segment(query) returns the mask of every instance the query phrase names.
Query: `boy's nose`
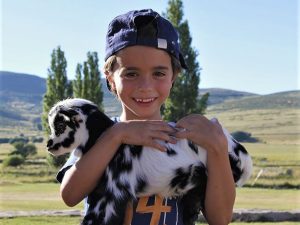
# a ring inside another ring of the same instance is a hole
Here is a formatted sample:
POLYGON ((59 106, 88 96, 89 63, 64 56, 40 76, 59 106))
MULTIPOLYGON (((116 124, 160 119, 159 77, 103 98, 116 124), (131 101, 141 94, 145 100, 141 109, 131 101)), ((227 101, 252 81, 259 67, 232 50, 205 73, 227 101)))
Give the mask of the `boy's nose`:
POLYGON ((153 80, 151 78, 147 77, 144 77, 140 79, 139 86, 138 85, 139 90, 143 90, 143 91, 152 89, 153 87, 153 80))

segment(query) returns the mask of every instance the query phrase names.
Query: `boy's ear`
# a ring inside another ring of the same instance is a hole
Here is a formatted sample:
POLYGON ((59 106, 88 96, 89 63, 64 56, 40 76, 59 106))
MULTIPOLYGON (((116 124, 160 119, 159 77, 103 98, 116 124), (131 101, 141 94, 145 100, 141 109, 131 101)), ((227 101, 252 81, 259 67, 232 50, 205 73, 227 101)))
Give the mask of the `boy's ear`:
POLYGON ((107 81, 108 82, 111 89, 111 91, 113 91, 114 93, 115 87, 115 83, 113 78, 113 74, 108 71, 105 71, 104 73, 106 77, 107 81))
POLYGON ((173 73, 172 82, 172 84, 173 86, 177 78, 179 73, 173 73))

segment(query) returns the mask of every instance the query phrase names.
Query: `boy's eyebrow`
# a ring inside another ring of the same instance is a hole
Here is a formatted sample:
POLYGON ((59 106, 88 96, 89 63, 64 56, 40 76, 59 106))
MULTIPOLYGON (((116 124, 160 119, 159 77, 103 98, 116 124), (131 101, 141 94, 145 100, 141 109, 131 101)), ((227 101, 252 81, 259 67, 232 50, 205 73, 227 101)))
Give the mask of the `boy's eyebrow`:
MULTIPOLYGON (((156 66, 152 68, 155 70, 168 70, 169 68, 170 67, 159 65, 161 66, 156 66)), ((140 68, 131 66, 128 67, 124 66, 124 69, 129 70, 140 70, 140 68)))
POLYGON ((138 69, 140 68, 136 67, 128 66, 130 67, 124 66, 124 69, 127 70, 140 70, 138 69))
POLYGON ((170 68, 166 66, 157 66, 155 67, 154 68, 154 69, 163 70, 167 70, 170 68))

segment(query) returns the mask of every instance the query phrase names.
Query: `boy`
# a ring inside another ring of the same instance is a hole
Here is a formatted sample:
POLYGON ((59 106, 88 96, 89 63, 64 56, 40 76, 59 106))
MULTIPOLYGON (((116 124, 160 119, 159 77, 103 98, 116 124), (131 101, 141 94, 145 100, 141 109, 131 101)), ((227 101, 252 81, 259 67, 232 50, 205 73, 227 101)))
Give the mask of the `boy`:
MULTIPOLYGON (((155 140, 159 140, 176 143, 176 138, 186 138, 203 147, 208 151, 207 155, 208 179, 205 201, 205 209, 203 213, 210 224, 228 224, 231 218, 235 195, 235 189, 227 151, 227 141, 218 122, 213 123, 201 115, 189 115, 178 121, 176 127, 181 128, 179 132, 163 121, 160 111, 162 105, 169 95, 174 81, 181 68, 186 68, 184 58, 180 52, 177 33, 171 23, 152 10, 143 10, 131 11, 114 19, 109 25, 106 41, 106 62, 104 70, 107 80, 107 86, 120 100, 122 107, 122 112, 116 124, 104 133, 90 151, 79 160, 72 156, 58 174, 57 178, 61 183, 61 195, 67 206, 74 206, 82 200, 94 189, 110 161, 121 144, 141 145, 153 147, 161 151, 165 151, 165 147, 155 140)), ((128 203, 126 224, 153 225, 161 224, 176 225, 183 225, 179 198, 171 199, 162 199, 158 196, 151 196, 138 199, 134 204, 128 203)))

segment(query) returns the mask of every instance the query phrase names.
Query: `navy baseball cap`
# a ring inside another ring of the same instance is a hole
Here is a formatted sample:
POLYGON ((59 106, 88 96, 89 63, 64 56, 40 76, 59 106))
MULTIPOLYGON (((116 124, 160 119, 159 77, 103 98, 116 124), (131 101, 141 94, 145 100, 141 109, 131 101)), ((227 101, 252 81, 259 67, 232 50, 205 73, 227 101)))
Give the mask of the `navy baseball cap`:
POLYGON ((127 47, 131 46, 140 45, 148 46, 164 50, 178 59, 180 63, 182 68, 187 69, 187 67, 183 56, 180 50, 178 36, 177 32, 173 26, 169 21, 162 17, 156 12, 151 9, 145 9, 141 10, 128 11, 128 13, 120 15, 113 19, 109 25, 106 40, 105 61, 111 56, 116 53, 120 50, 127 47))

